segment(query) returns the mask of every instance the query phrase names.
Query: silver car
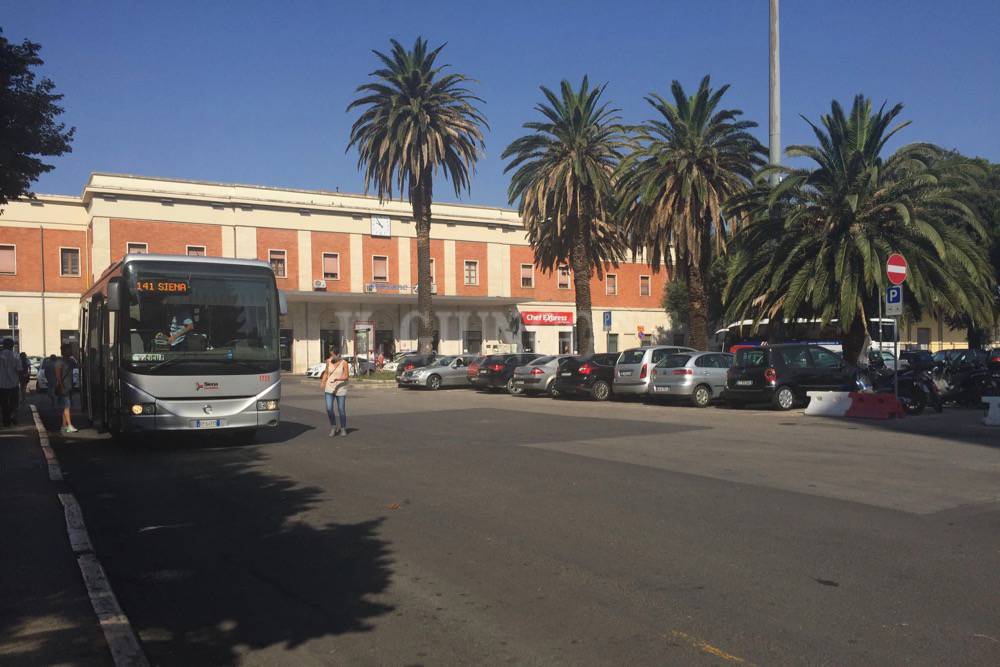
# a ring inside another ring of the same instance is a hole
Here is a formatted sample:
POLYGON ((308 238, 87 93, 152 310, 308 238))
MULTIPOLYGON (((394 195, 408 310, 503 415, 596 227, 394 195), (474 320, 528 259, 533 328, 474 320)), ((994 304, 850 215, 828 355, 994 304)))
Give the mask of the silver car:
POLYGON ((445 386, 469 386, 469 381, 466 361, 464 357, 454 356, 437 357, 430 365, 404 371, 398 378, 399 385, 406 387, 425 387, 433 391, 445 386))
POLYGON ((618 395, 644 395, 649 393, 650 381, 650 372, 655 365, 668 355, 685 352, 692 353, 697 351, 688 347, 658 345, 626 349, 619 357, 614 371, 613 384, 613 394, 618 395))
POLYGON ((732 364, 733 354, 717 352, 675 353, 667 356, 654 366, 651 373, 650 397, 655 399, 682 398, 689 400, 697 407, 707 407, 714 397, 719 397, 726 386, 727 372, 732 364))
POLYGON ((572 357, 572 355, 552 355, 538 358, 526 365, 516 367, 513 376, 513 385, 517 393, 532 394, 550 393, 560 365, 565 360, 572 357))

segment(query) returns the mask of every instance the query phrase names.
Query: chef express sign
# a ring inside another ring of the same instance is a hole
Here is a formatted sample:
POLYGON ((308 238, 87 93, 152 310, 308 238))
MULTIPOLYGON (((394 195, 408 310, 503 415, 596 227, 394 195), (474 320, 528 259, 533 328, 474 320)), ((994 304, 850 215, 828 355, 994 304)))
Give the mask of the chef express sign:
POLYGON ((573 326, 573 312, 531 311, 525 311, 520 314, 524 325, 533 326, 545 325, 554 326, 573 326))

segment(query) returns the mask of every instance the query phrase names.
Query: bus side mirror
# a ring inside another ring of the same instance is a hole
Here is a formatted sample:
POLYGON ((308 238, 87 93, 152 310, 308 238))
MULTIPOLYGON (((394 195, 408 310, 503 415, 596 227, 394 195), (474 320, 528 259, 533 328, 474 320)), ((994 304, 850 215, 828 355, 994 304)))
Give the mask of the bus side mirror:
POLYGON ((126 298, 126 294, 125 283, 121 277, 109 278, 108 289, 108 294, 106 307, 111 312, 121 312, 125 310, 126 298))
POLYGON ((284 316, 288 314, 288 308, 287 299, 285 293, 279 290, 278 295, 278 305, 279 315, 284 316))

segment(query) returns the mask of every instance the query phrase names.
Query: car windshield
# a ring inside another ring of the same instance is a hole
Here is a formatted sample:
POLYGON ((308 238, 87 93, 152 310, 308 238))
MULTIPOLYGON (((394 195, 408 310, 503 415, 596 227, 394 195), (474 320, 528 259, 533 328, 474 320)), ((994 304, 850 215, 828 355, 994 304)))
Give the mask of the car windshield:
POLYGON ((269 272, 248 268, 240 271, 229 265, 134 263, 128 267, 125 276, 129 289, 130 303, 124 323, 124 358, 134 371, 142 373, 169 372, 227 372, 227 365, 234 372, 268 372, 277 369, 278 357, 277 307, 273 277, 269 272))
POLYGON ((631 350, 627 350, 623 352, 618 360, 618 364, 637 364, 641 363, 645 355, 646 349, 633 349, 631 350))
POLYGON ((752 349, 742 349, 737 351, 735 361, 735 366, 742 367, 762 367, 766 365, 766 351, 758 348, 752 349))
POLYGON ((548 364, 557 358, 557 357, 553 355, 544 356, 534 360, 528 365, 535 366, 542 366, 548 364))
POLYGON ((690 355, 680 354, 674 354, 666 357, 655 366, 662 368, 674 368, 686 366, 686 365, 692 357, 690 355))
POLYGON ((454 362, 457 357, 455 356, 444 356, 446 357, 441 357, 432 365, 439 366, 450 366, 452 362, 454 362))

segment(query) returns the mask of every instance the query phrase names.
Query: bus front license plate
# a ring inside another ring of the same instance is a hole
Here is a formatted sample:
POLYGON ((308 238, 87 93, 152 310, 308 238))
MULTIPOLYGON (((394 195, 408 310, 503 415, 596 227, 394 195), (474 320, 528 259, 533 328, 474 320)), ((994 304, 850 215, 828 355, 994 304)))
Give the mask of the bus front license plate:
POLYGON ((204 429, 219 428, 225 425, 225 419, 197 419, 192 421, 192 427, 196 429, 204 429))

